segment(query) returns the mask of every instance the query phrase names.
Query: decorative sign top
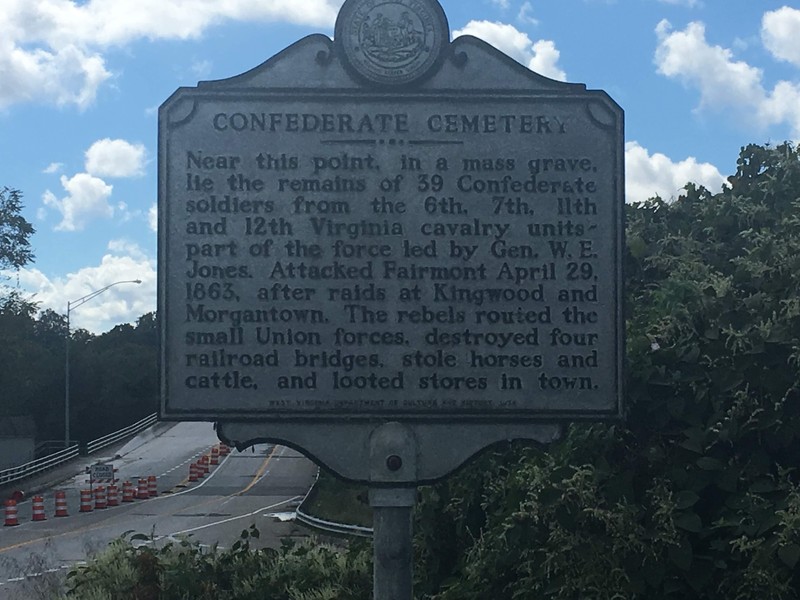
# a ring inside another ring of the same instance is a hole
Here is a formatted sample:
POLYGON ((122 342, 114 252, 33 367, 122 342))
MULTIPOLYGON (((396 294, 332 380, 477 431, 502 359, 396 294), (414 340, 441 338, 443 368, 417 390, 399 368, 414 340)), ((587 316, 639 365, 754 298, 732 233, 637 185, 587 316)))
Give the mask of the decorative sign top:
POLYGON ((335 39, 346 66, 353 74, 370 82, 390 86, 411 84, 424 80, 431 75, 444 58, 444 51, 449 43, 449 26, 439 3, 431 0, 347 0, 341 9, 335 26, 335 39))

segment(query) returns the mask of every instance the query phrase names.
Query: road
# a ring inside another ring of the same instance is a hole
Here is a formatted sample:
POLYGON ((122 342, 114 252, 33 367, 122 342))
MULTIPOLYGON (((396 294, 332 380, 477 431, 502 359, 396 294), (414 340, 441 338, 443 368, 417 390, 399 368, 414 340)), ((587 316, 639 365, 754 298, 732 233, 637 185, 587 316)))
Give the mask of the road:
POLYGON ((19 506, 18 526, 0 528, 0 598, 48 598, 51 591, 59 588, 68 569, 103 550, 110 541, 131 530, 151 536, 156 542, 187 535, 203 544, 226 546, 236 540, 243 529, 256 525, 261 532, 262 544, 277 545, 281 537, 306 535, 294 523, 282 521, 274 515, 293 511, 314 481, 317 467, 298 453, 283 446, 259 445, 240 453, 234 450, 197 483, 188 482, 189 466, 219 441, 210 423, 179 423, 171 427, 157 424, 158 434, 146 434, 118 449, 114 456, 94 457, 95 461, 112 462, 121 481, 156 475, 159 492, 157 497, 84 513, 79 512, 80 489, 88 489, 87 476, 81 472, 44 494, 46 521, 33 521, 30 498, 19 506), (54 512, 56 490, 66 491, 69 517, 55 518, 54 512))

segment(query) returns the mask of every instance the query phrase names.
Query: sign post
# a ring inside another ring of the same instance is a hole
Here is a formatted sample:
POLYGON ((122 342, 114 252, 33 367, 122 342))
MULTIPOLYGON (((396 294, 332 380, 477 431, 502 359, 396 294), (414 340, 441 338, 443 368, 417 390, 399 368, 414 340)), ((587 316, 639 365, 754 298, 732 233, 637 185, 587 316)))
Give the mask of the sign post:
POLYGON ((539 76, 475 37, 463 36, 451 41, 447 18, 436 0, 346 0, 338 16, 334 41, 323 35, 308 36, 245 74, 177 90, 159 110, 159 295, 162 419, 219 421, 219 436, 241 448, 265 440, 295 447, 344 479, 368 484, 375 513, 376 598, 410 598, 410 518, 416 486, 441 479, 488 445, 517 438, 551 443, 568 421, 620 418, 622 411, 622 266, 624 191, 623 112, 604 92, 539 76))

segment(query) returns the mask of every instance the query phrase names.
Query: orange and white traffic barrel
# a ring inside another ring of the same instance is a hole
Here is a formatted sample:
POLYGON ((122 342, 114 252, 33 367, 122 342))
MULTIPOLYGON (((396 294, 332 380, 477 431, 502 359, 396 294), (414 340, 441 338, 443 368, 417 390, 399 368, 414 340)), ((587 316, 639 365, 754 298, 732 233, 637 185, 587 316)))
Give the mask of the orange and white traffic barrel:
POLYGON ((107 489, 107 504, 109 507, 118 506, 119 502, 118 488, 115 484, 110 484, 107 489))
POLYGON ((199 476, 198 478, 197 466, 194 462, 190 464, 189 473, 189 482, 194 482, 198 481, 199 476))
POLYGON ((99 486, 94 489, 95 509, 106 509, 108 505, 107 504, 107 499, 106 490, 104 486, 99 486))
POLYGON ((92 497, 92 489, 81 489, 80 492, 80 507, 79 512, 83 513, 87 512, 91 512, 93 510, 92 497))
POLYGON ((149 499, 149 494, 148 481, 146 478, 140 477, 138 481, 137 499, 149 499))
POLYGON ((132 482, 125 480, 123 484, 122 503, 129 503, 134 501, 134 487, 132 482))
POLYGON ((201 467, 203 472, 203 476, 209 474, 210 470, 209 465, 209 459, 208 455, 204 455, 199 459, 198 463, 201 467))
POLYGON ((32 502, 32 521, 42 521, 46 520, 44 505, 44 500, 42 496, 34 496, 32 502))
POLYGON ((219 449, 220 447, 220 455, 223 456, 227 456, 230 452, 230 447, 225 444, 220 444, 219 449))
POLYGON ((154 475, 150 475, 148 478, 148 491, 149 497, 153 498, 158 496, 157 481, 157 477, 154 475))
POLYGON ((219 461, 220 451, 218 446, 214 446, 211 448, 210 459, 210 464, 213 465, 218 465, 219 461))
POLYGON ((16 500, 10 499, 5 501, 5 517, 4 526, 15 526, 19 525, 18 518, 18 512, 16 500))
POLYGON ((54 517, 65 517, 69 516, 67 507, 66 492, 64 491, 56 491, 55 496, 55 510, 54 517))

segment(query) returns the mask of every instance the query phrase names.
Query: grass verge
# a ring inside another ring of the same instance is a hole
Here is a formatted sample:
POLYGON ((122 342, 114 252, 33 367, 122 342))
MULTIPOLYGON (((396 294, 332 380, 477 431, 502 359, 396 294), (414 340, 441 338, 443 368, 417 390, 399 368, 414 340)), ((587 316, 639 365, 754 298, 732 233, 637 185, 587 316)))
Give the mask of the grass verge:
POLYGON ((347 483, 322 470, 319 478, 302 507, 305 513, 323 520, 340 523, 368 527, 372 527, 372 510, 368 504, 368 494, 366 486, 347 483))

